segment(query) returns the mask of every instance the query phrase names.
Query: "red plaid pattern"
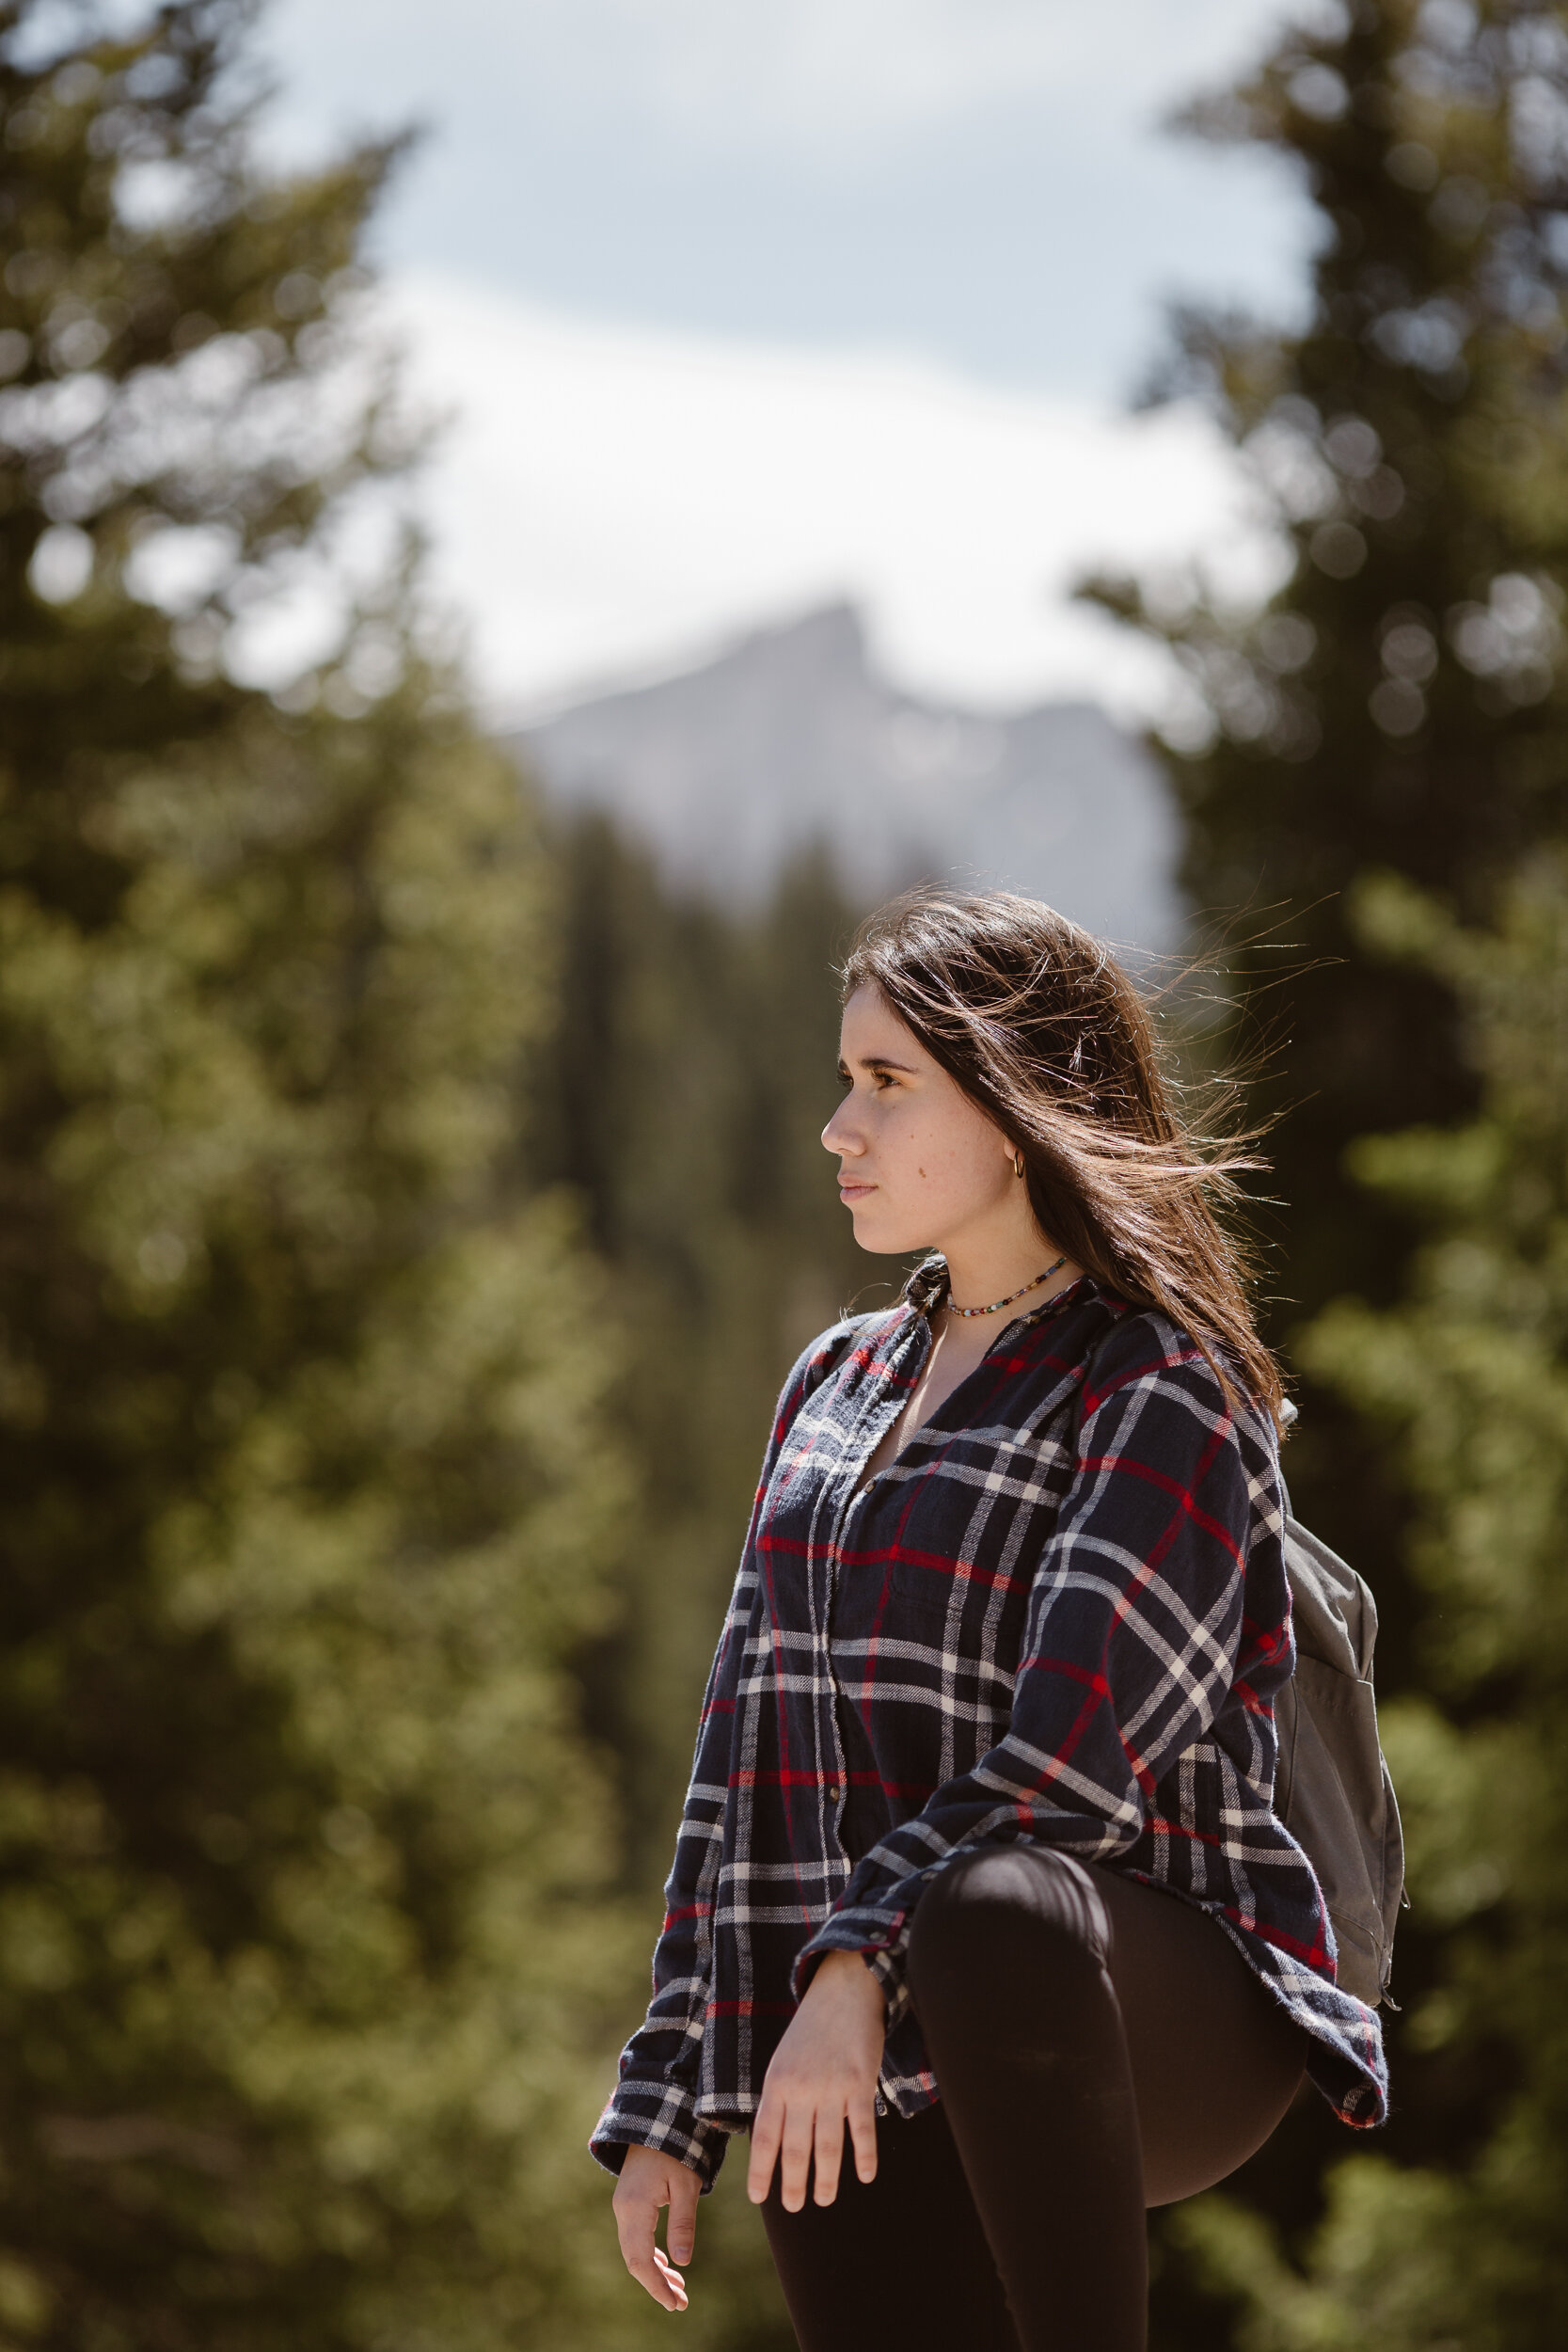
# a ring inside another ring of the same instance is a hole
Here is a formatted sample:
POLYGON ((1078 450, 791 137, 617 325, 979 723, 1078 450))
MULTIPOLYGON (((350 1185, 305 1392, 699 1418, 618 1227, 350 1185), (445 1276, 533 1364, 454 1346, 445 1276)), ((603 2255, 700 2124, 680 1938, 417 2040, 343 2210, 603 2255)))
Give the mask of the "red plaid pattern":
POLYGON ((1188 1338, 1155 1312, 1134 1311, 1087 1277, 1002 1331, 986 1358, 878 1478, 857 1492, 863 1467, 916 1382, 931 1343, 924 1305, 945 1279, 938 1260, 895 1311, 841 1324, 806 1350, 784 1391, 732 1602, 707 1688, 645 2024, 630 2040, 591 2147, 611 2170, 633 2142, 670 2149, 711 2185, 730 2133, 754 2114, 768 2060, 820 1955, 832 1947, 861 1951, 883 1985, 889 2021, 879 2095, 909 2117, 939 2096, 904 1984, 910 1921, 926 1885, 957 1852, 987 1841, 1035 1838, 1164 1887, 1210 1913, 1308 2037, 1307 2071, 1348 2123, 1382 2122, 1387 2086, 1377 2016, 1336 1986, 1333 1933, 1311 1866, 1274 1815, 1274 1697, 1294 1666, 1276 1444, 1266 1416, 1228 1408, 1217 1377, 1188 1338))

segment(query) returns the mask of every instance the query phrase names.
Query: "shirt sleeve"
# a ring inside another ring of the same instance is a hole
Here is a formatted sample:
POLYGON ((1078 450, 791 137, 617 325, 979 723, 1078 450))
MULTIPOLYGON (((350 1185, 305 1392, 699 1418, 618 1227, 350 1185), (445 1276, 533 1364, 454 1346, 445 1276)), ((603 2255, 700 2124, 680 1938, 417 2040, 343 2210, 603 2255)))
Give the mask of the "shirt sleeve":
POLYGON ((621 2052, 617 2082, 588 2145, 605 2169, 619 2172, 630 2144, 667 2150, 699 2174, 705 2192, 712 2186, 723 2157, 728 2135, 697 2114, 703 2043, 712 1971, 712 1914, 721 1858, 736 1692, 757 1598, 752 1540, 756 1518, 784 1443, 800 1406, 832 1369, 847 1333, 839 1325, 802 1352, 781 1394, 753 1505, 752 1521, 704 1696, 693 1762, 672 1870, 664 1887, 665 1915, 653 1958, 653 1995, 644 2022, 621 2052))
POLYGON ((906 1962, 911 1917, 926 1884, 958 1851, 990 1841, 1037 1839, 1093 1862, 1127 1850, 1142 1833, 1149 1797, 1173 1760, 1208 1731, 1231 1686, 1242 1630, 1244 1567, 1252 1499, 1236 1427, 1217 1376, 1190 1343, 1162 1348, 1148 1321, 1131 1317, 1101 1354, 1083 1398, 1073 1476, 1036 1571, 1006 1735, 969 1770, 939 1787, 919 1815, 892 1831, 860 1863, 827 1919, 796 1959, 792 1989, 800 1996, 817 1960, 831 1948, 858 1950, 883 1985, 890 2030, 907 2008, 906 1962))

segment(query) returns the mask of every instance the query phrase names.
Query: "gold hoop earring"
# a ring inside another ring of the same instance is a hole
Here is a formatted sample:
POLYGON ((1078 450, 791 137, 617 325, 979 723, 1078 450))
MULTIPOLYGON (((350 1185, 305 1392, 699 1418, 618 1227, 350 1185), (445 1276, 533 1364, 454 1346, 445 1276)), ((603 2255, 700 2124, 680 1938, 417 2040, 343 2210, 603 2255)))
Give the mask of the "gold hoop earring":
POLYGON ((1022 1179, 1025 1172, 1025 1167, 1024 1156, 1021 1149, 1015 1151, 1013 1157, 1013 1165, 1015 1177, 1022 1179))

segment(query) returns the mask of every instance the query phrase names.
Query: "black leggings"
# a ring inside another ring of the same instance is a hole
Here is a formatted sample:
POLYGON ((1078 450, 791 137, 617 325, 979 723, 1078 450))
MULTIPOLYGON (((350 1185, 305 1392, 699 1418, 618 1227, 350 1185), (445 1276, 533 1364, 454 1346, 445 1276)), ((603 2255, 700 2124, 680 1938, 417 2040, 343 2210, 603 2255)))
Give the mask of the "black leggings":
POLYGON ((1230 2173, 1269 2137, 1303 2075, 1303 2038, 1214 1922, 1170 1895, 1043 1848, 1015 1845, 966 1853, 940 1873, 920 1900, 911 1933, 908 1980, 942 2098, 913 2119, 879 2118, 876 2179, 858 2181, 847 2137, 835 2202, 786 2213, 775 2180, 762 2213, 801 2352, 858 2352, 881 2341, 923 2352, 1141 2352, 1146 2341, 1146 2208, 1191 2195, 1230 2173))

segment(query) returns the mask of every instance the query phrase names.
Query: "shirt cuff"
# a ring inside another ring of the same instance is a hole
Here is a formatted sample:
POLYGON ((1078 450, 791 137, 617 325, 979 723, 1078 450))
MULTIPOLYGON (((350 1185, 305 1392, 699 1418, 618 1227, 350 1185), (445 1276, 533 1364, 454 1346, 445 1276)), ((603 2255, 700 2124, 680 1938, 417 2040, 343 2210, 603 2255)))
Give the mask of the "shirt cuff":
POLYGON ((791 1990, 798 2003, 803 1996, 816 1964, 829 1950, 857 1951, 877 1979, 884 1994, 885 2030, 891 2030, 909 2008, 906 1974, 908 1914, 877 1914, 873 1918, 858 1912, 831 1915, 796 1957, 791 1975, 791 1990))
POLYGON ((609 2171, 619 2174, 628 2147, 641 2145, 673 2154, 698 2176, 704 2195, 711 2190, 724 2157, 728 2136, 725 2130, 698 2117, 692 2100, 679 2088, 663 2080, 622 2080, 607 2104, 588 2145, 595 2160, 609 2171))

